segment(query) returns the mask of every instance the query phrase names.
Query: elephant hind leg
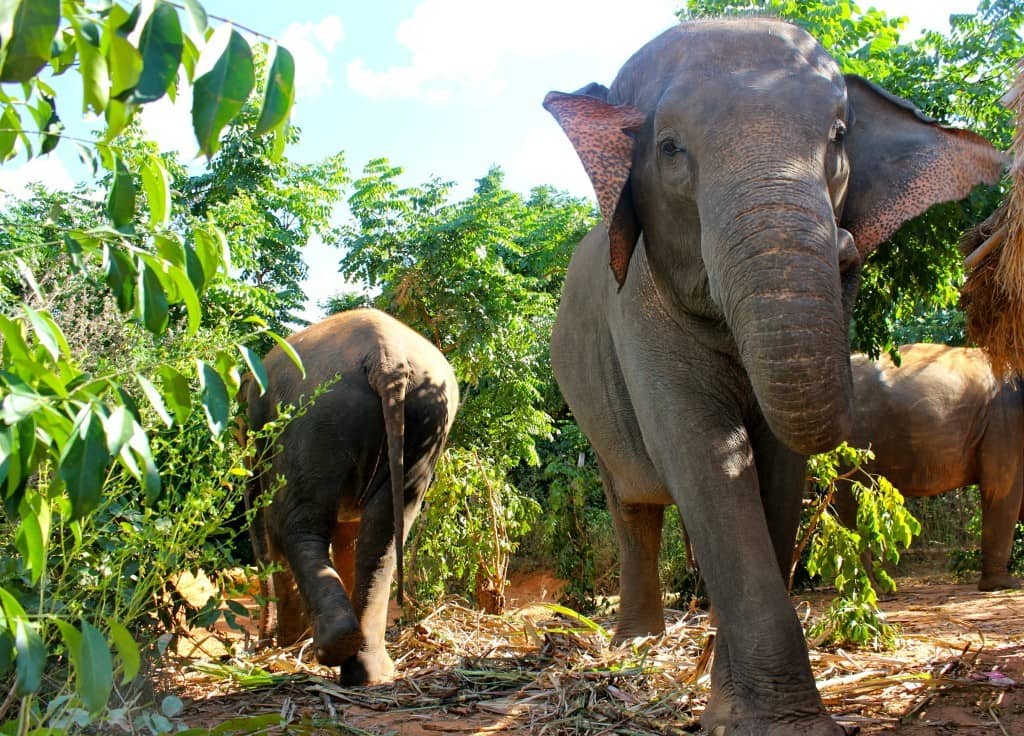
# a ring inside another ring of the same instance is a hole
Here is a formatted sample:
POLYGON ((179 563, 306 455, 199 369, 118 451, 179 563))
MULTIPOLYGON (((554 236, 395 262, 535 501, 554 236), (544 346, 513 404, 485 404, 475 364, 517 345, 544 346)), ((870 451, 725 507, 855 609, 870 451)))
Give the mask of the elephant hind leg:
POLYGON ((350 600, 343 587, 341 578, 332 565, 329 553, 330 531, 319 523, 307 518, 300 523, 293 523, 287 528, 307 530, 301 534, 291 534, 280 542, 311 621, 316 658, 322 665, 337 666, 358 651, 362 643, 362 634, 350 600))
POLYGON ((653 504, 622 503, 622 484, 599 459, 599 467, 602 483, 618 541, 620 554, 620 605, 619 620, 615 635, 616 642, 639 636, 657 635, 664 631, 664 619, 658 563, 665 506, 653 504))

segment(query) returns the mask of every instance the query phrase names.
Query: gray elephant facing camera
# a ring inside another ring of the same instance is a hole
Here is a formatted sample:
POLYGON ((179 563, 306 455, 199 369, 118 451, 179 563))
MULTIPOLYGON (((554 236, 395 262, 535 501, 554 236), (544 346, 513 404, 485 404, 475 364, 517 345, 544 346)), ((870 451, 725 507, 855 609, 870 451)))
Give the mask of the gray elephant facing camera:
POLYGON ((654 39, 628 60, 608 90, 594 83, 574 94, 550 93, 544 102, 576 148, 596 191, 604 222, 583 239, 571 260, 552 339, 552 364, 563 394, 595 450, 622 553, 619 639, 660 632, 664 627, 657 563, 664 506, 675 503, 683 516, 719 619, 710 701, 701 721, 715 734, 823 736, 842 733, 823 708, 809 665, 804 637, 784 584, 799 517, 806 454, 833 448, 849 431, 852 390, 847 332, 863 259, 903 223, 935 203, 965 197, 976 183, 998 181, 1004 158, 978 135, 938 125, 907 102, 858 77, 845 77, 816 40, 795 26, 762 17, 684 22, 654 39))

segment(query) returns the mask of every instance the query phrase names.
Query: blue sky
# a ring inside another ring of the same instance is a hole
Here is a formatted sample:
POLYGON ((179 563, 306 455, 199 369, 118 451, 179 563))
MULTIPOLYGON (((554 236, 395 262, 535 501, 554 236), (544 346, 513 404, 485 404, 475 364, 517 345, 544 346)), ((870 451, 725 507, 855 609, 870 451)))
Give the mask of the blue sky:
MULTIPOLYGON (((419 183, 433 176, 457 182, 457 195, 465 195, 493 163, 503 167, 508 187, 525 192, 535 185, 550 184, 582 196, 594 196, 572 149, 540 104, 547 90, 571 91, 591 81, 608 84, 623 61, 642 44, 674 22, 673 12, 682 0, 518 0, 512 3, 492 0, 382 0, 378 2, 291 0, 285 3, 254 0, 204 0, 206 11, 281 40, 295 55, 299 85, 293 120, 303 131, 301 144, 287 153, 295 161, 313 161, 342 149, 351 173, 357 176, 366 162, 381 155, 405 169, 407 184, 419 183)), ((892 15, 909 16, 911 37, 923 28, 947 30, 949 13, 974 12, 978 0, 878 0, 872 4, 892 15)), ((336 271, 338 252, 313 242, 306 251, 311 275, 305 286, 311 302, 305 317, 317 319, 316 302, 345 286, 336 271)), ((12 161, 0 170, 0 190, 17 191, 28 178, 42 179, 51 186, 70 186, 74 163, 56 158, 29 163, 12 161)), ((195 154, 185 103, 176 111, 166 101, 147 113, 143 123, 161 141, 191 157, 195 154)), ((61 146, 57 153, 72 158, 72 149, 61 146)))

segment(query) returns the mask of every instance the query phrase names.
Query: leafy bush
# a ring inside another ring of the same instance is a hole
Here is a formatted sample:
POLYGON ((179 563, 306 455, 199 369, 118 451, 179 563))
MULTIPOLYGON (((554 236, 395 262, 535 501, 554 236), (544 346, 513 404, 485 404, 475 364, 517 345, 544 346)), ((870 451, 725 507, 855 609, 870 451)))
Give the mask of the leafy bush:
POLYGON ((413 605, 427 606, 449 592, 473 596, 481 607, 495 613, 502 610, 509 563, 518 546, 518 541, 541 511, 539 505, 508 482, 501 470, 475 450, 454 447, 445 452, 438 464, 434 482, 426 494, 425 507, 411 534, 406 582, 413 588, 413 605))
POLYGON ((0 160, 49 153, 65 141, 57 109, 74 80, 79 81, 85 109, 96 116, 95 138, 77 140, 80 155, 102 173, 100 197, 37 194, 34 204, 6 208, 0 252, 0 335, 0 489, 4 502, 0 541, 8 553, 0 580, 0 670, 8 695, 0 708, 0 722, 14 706, 18 716, 0 726, 6 734, 83 727, 103 714, 119 673, 122 687, 138 673, 142 660, 131 629, 149 624, 154 591, 165 585, 167 569, 222 558, 223 524, 231 513, 236 453, 223 439, 241 369, 263 370, 251 343, 269 335, 260 321, 246 322, 245 300, 234 302, 227 321, 209 320, 209 305, 233 288, 228 240, 216 221, 182 217, 171 189, 176 168, 132 125, 141 106, 177 91, 179 85, 194 86, 193 127, 200 148, 208 157, 217 153, 222 132, 254 93, 261 97, 253 134, 286 143, 293 88, 291 54, 278 47, 257 94, 257 70, 249 43, 228 23, 211 30, 201 5, 191 0, 183 12, 163 0, 131 11, 118 4, 85 0, 15 0, 4 5, 5 32, 0 42, 0 81, 10 83, 0 95, 0 160), (208 56, 213 69, 196 77, 198 56, 208 56))
POLYGON ((884 567, 885 563, 898 563, 901 549, 907 549, 914 535, 920 533, 920 523, 904 508, 902 495, 883 477, 867 473, 860 467, 874 456, 870 451, 854 449, 843 443, 835 451, 810 458, 808 465, 816 496, 803 525, 801 540, 795 558, 799 558, 803 547, 810 543, 807 567, 809 574, 833 583, 838 595, 812 629, 812 636, 839 645, 846 642, 880 648, 892 648, 898 636, 898 629, 886 622, 877 605, 876 585, 886 591, 895 591, 895 583, 884 567), (847 528, 838 520, 831 503, 841 483, 847 486, 857 501, 856 529, 847 528), (870 556, 870 567, 865 561, 870 556))

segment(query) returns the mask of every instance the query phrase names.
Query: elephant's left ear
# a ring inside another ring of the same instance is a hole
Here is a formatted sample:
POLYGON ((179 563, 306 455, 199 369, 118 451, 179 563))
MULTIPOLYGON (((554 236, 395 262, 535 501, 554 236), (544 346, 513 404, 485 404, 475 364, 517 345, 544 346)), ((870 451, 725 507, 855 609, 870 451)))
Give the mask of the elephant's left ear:
POLYGON ((636 220, 627 186, 633 159, 634 139, 627 132, 637 130, 645 121, 647 116, 639 109, 626 105, 612 105, 591 94, 549 92, 542 104, 555 118, 572 143, 594 187, 604 223, 609 233, 610 247, 610 263, 620 289, 625 281, 631 256, 639 235, 639 225, 636 220))
POLYGON ((851 173, 840 225, 851 232, 862 258, 891 236, 906 221, 922 213, 934 204, 965 198, 976 184, 996 184, 1009 160, 981 136, 969 131, 945 126, 924 114, 911 103, 893 95, 863 78, 848 74, 846 81, 852 120, 845 142, 851 173))

